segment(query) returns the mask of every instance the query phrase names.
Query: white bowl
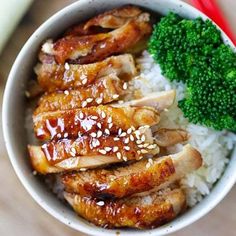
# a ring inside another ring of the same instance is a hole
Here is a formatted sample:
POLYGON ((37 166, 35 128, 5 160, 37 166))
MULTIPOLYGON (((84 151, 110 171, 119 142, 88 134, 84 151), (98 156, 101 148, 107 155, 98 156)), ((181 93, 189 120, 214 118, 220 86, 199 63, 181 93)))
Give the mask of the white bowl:
MULTIPOLYGON (((37 177, 33 176, 28 157, 26 146, 29 141, 26 136, 26 131, 24 125, 26 104, 24 92, 26 87, 26 83, 30 79, 33 72, 33 67, 36 63, 38 50, 43 41, 48 38, 55 37, 68 27, 76 23, 95 15, 96 13, 123 5, 128 4, 135 4, 164 15, 170 11, 175 12, 186 18, 195 18, 200 16, 206 20, 207 17, 192 7, 178 0, 121 0, 117 1, 105 0, 81 0, 65 8, 53 16, 42 25, 38 29, 30 38, 20 52, 11 70, 7 83, 3 101, 3 129, 4 137, 8 153, 12 164, 20 180, 30 194, 40 206, 60 221, 81 232, 96 236, 107 236, 116 235, 118 230, 122 236, 135 235, 149 236, 152 235, 164 235, 180 229, 194 222, 206 214, 219 203, 232 187, 236 180, 236 150, 234 150, 229 163, 223 175, 213 188, 210 194, 194 207, 170 223, 151 230, 134 230, 130 229, 114 230, 103 229, 90 224, 85 220, 77 216, 72 210, 61 203, 46 187, 37 177)), ((222 33, 223 40, 233 47, 233 45, 224 33, 222 33)))

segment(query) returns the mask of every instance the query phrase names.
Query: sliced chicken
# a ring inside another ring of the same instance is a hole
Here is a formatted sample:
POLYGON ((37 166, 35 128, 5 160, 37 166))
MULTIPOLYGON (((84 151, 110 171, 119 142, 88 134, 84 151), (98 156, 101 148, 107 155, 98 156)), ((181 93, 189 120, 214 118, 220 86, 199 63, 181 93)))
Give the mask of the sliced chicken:
POLYGON ((132 54, 122 54, 124 55, 114 56, 110 57, 102 61, 96 63, 84 65, 71 65, 67 64, 63 65, 49 64, 38 64, 35 69, 40 86, 46 91, 52 92, 56 90, 62 90, 80 88, 92 84, 96 79, 113 74, 117 75, 121 79, 129 80, 131 78, 135 76, 137 72, 135 66, 134 60, 132 54))
POLYGON ((202 164, 201 154, 195 149, 189 145, 186 145, 180 153, 163 157, 146 160, 142 160, 133 164, 131 164, 125 167, 121 167, 114 169, 103 169, 91 170, 84 172, 69 173, 62 176, 62 181, 65 186, 66 191, 69 192, 79 194, 82 196, 89 196, 97 198, 121 198, 146 191, 152 190, 154 187, 156 189, 166 182, 170 183, 199 168, 202 164))
POLYGON ((127 87, 127 83, 122 81, 114 74, 109 75, 101 78, 95 81, 95 83, 88 86, 84 88, 78 88, 77 90, 73 90, 59 91, 47 94, 46 94, 40 98, 38 106, 35 111, 34 115, 44 112, 54 111, 59 110, 66 110, 79 108, 83 107, 87 107, 110 103, 119 99, 123 95, 125 94, 127 87))
POLYGON ((94 35, 76 36, 67 36, 62 38, 58 40, 52 45, 47 45, 46 50, 44 48, 44 53, 53 55, 55 59, 58 64, 63 64, 67 61, 78 64, 86 64, 91 63, 102 60, 109 56, 114 54, 123 53, 142 40, 146 37, 151 33, 151 25, 149 21, 149 13, 142 13, 137 17, 127 22, 126 24, 119 28, 107 33, 102 33, 94 35))
POLYGON ((77 138, 79 134, 84 134, 88 135, 95 132, 96 133, 100 130, 106 135, 124 133, 126 134, 127 130, 133 127, 136 129, 140 127, 145 125, 150 126, 156 125, 159 121, 160 117, 156 110, 150 107, 113 107, 106 105, 107 106, 99 105, 101 106, 61 111, 47 112, 36 115, 33 116, 34 128, 35 134, 38 139, 43 140, 66 138, 77 138))
POLYGON ((66 35, 80 36, 85 35, 89 35, 94 34, 101 33, 105 31, 104 29, 114 29, 119 28, 125 24, 132 19, 136 17, 142 13, 142 12, 139 8, 135 6, 128 5, 108 11, 107 11, 92 18, 86 22, 73 27, 66 32, 66 35))
POLYGON ((149 196, 141 197, 136 197, 126 198, 118 200, 112 201, 100 201, 96 199, 68 193, 65 193, 64 195, 66 199, 76 212, 81 216, 96 225, 108 228, 126 227, 137 228, 153 228, 169 222, 173 219, 185 209, 186 203, 186 198, 184 192, 180 189, 169 190, 169 189, 161 192, 154 193, 149 196))
POLYGON ((117 103, 112 104, 112 106, 116 107, 125 106, 134 106, 138 107, 147 106, 153 107, 160 112, 164 110, 169 108, 174 103, 176 95, 176 91, 174 90, 169 90, 171 91, 166 91, 151 93, 146 96, 139 99, 132 100, 121 104, 117 103))
MULTIPOLYGON (((40 146, 28 146, 31 162, 34 169, 43 174, 59 172, 71 170, 79 170, 83 168, 89 169, 107 165, 114 163, 131 160, 138 160, 144 157, 151 157, 159 153, 159 147, 155 142, 155 138, 153 138, 151 129, 146 127, 141 127, 133 132, 128 131, 125 137, 113 136, 101 136, 102 132, 99 131, 91 136, 82 136, 76 139, 64 139, 57 141, 52 141, 40 146)), ((176 143, 180 143, 186 140, 179 140, 175 139, 176 143)), ((173 140, 168 141, 173 144, 173 140)), ((165 145, 169 146, 167 141, 165 145)), ((179 132, 174 130, 171 132, 179 132)), ((171 137, 172 133, 169 133, 171 137)))
POLYGON ((144 127, 136 131, 130 133, 125 136, 121 135, 123 137, 113 136, 100 136, 103 134, 98 132, 96 135, 88 136, 82 136, 74 140, 64 139, 57 141, 52 141, 40 146, 28 146, 31 162, 34 169, 43 174, 73 170, 79 170, 82 168, 93 168, 106 165, 113 163, 132 160, 138 160, 144 157, 156 155, 159 151, 159 147, 153 143, 153 139, 151 129, 144 127), (51 170, 49 166, 59 167, 55 168, 51 170))

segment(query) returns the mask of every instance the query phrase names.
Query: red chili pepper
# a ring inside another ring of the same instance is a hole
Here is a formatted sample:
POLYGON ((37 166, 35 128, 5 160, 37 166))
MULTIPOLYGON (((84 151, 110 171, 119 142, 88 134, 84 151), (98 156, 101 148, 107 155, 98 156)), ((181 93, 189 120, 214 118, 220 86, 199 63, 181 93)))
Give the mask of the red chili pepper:
POLYGON ((191 0, 192 5, 208 16, 211 19, 225 32, 235 45, 236 45, 236 39, 235 35, 231 29, 220 8, 216 2, 215 0, 191 0))

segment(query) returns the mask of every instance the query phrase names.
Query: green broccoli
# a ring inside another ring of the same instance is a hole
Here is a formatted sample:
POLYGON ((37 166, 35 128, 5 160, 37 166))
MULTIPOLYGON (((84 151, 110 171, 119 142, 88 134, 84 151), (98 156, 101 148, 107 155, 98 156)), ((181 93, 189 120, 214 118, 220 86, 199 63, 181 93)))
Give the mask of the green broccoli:
POLYGON ((200 18, 192 20, 184 19, 174 13, 170 13, 161 19, 159 23, 154 26, 153 32, 148 44, 148 50, 158 64, 159 63, 163 74, 170 80, 183 81, 187 86, 185 99, 179 102, 179 106, 190 122, 199 123, 219 130, 228 129, 236 132, 236 55, 231 48, 223 43, 220 32, 212 22, 208 20, 204 21, 200 18))

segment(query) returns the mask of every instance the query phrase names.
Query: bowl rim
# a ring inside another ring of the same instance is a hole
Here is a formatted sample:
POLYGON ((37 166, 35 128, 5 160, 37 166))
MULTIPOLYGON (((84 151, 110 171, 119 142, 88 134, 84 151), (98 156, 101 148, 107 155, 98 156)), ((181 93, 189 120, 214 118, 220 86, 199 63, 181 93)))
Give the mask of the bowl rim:
MULTIPOLYGON (((101 229, 92 225, 91 227, 80 224, 81 219, 78 217, 76 221, 69 224, 66 220, 57 210, 52 208, 47 202, 42 199, 29 182, 27 177, 20 168, 17 163, 14 148, 11 143, 11 136, 9 131, 8 122, 9 115, 8 106, 8 100, 11 95, 11 89, 14 85, 14 78, 23 56, 28 50, 28 45, 32 44, 37 36, 38 35, 43 33, 47 27, 65 14, 78 7, 89 2, 86 0, 80 0, 69 5, 54 14, 38 27, 26 42, 17 57, 12 67, 8 77, 3 97, 2 116, 2 124, 4 141, 10 161, 16 173, 22 184, 35 201, 47 212, 61 222, 76 230, 90 235, 99 236, 107 236, 113 233, 116 234, 117 231, 121 232, 123 236, 129 236, 135 233, 141 235, 150 235, 150 232, 152 231, 153 235, 165 235, 179 230, 196 221, 211 211, 226 195, 230 190, 236 181, 236 171, 230 170, 232 169, 236 169, 228 165, 225 169, 220 179, 224 178, 227 183, 222 183, 222 188, 214 198, 210 196, 207 207, 198 210, 190 216, 184 218, 181 216, 179 217, 170 224, 165 225, 152 230, 139 231, 133 230, 119 230, 121 229, 113 230, 101 229), (224 176, 227 169, 230 169, 229 171, 230 176, 224 176), (93 227, 93 232, 89 229, 93 227), (177 219, 181 217, 181 221, 177 219)), ((209 19, 208 17, 190 5, 179 0, 169 0, 169 2, 182 5, 185 10, 197 12, 199 16, 205 19, 209 19)), ((229 44, 232 47, 236 50, 232 42, 220 28, 223 37, 229 44)), ((218 185, 219 179, 214 187, 208 196, 213 195, 213 192, 218 185)), ((234 150, 233 156, 236 161, 236 150, 234 150)), ((152 0, 154 3, 160 0, 152 0)), ((196 205, 199 206, 201 202, 196 205)))

